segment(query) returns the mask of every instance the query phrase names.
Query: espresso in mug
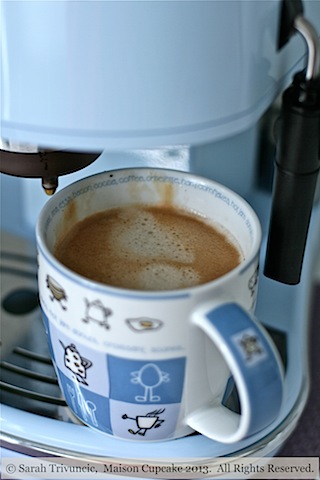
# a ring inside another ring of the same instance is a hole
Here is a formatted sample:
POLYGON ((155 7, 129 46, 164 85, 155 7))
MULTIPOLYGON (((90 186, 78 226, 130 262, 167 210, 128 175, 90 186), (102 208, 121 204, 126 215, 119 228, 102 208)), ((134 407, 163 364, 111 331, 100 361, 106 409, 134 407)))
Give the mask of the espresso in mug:
POLYGON ((207 283, 223 275, 236 267, 243 259, 240 249, 231 235, 219 227, 208 223, 199 216, 172 207, 141 205, 135 205, 110 209, 94 214, 75 224, 67 234, 58 241, 54 254, 60 262, 75 272, 94 281, 122 288, 150 291, 179 289, 207 283))

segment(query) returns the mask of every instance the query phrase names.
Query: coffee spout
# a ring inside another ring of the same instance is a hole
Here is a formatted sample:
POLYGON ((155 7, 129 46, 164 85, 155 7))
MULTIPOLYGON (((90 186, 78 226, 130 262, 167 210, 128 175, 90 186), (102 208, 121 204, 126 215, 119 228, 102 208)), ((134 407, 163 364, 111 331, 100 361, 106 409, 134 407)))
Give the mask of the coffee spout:
POLYGON ((53 195, 58 187, 58 177, 81 169, 89 165, 99 157, 101 152, 86 152, 58 151, 43 149, 25 147, 20 145, 2 141, 0 144, 1 147, 0 152, 0 171, 3 173, 16 176, 30 178, 41 178, 44 190, 47 195, 53 195))
POLYGON ((52 196, 55 193, 58 186, 58 177, 50 177, 48 178, 42 178, 42 186, 45 192, 48 196, 52 196))

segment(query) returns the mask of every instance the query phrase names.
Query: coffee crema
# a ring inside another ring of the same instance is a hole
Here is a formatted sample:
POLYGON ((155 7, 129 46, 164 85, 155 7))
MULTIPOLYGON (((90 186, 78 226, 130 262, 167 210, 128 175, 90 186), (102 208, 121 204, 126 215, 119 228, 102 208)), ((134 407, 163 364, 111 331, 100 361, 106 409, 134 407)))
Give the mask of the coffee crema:
POLYGON ((236 267, 244 259, 236 243, 228 233, 208 223, 199 216, 173 207, 141 205, 132 205, 107 210, 94 214, 75 224, 65 236, 56 245, 54 255, 63 264, 75 272, 94 281, 121 288, 148 291, 181 289, 207 283, 223 275, 236 267))

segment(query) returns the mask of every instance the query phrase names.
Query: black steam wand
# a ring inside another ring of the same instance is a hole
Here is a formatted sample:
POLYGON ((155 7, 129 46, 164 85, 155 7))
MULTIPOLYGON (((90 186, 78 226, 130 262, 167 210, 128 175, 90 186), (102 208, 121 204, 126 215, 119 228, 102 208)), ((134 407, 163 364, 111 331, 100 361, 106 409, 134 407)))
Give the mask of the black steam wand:
POLYGON ((282 108, 279 125, 276 154, 272 204, 264 274, 272 279, 291 285, 299 283, 300 279, 305 247, 320 164, 320 45, 318 37, 312 25, 299 14, 294 20, 293 27, 305 38, 308 48, 308 62, 306 70, 295 75, 292 85, 284 92, 282 99, 282 108))

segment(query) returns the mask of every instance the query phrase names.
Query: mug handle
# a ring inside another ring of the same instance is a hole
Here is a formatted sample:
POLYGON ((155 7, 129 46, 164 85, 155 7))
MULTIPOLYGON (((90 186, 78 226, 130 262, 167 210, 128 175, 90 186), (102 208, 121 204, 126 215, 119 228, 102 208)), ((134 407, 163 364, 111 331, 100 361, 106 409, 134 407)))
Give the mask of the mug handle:
MULTIPOLYGON (((208 400, 213 391, 204 395, 206 405, 201 404, 203 401, 198 391, 191 395, 198 395, 198 401, 187 402, 192 411, 187 416, 186 421, 191 428, 214 440, 225 443, 232 443, 258 432, 272 423, 279 413, 281 407, 283 395, 283 367, 277 350, 265 329, 239 305, 235 303, 223 303, 212 305, 212 303, 201 307, 192 314, 192 323, 201 329, 218 350, 229 368, 238 391, 241 409, 241 414, 236 413, 223 405, 221 396, 212 403, 212 398, 208 400)), ((210 390, 206 376, 206 388, 210 390)))

